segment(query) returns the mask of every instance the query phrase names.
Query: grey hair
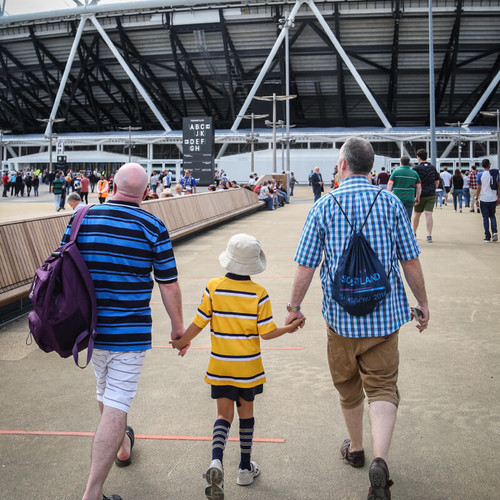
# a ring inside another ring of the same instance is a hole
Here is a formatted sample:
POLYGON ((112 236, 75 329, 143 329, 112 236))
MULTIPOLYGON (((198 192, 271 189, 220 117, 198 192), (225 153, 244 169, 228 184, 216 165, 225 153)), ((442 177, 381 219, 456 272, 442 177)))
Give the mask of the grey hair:
POLYGON ((80 202, 82 201, 81 198, 79 194, 75 192, 76 193, 73 193, 69 194, 67 200, 68 202, 73 201, 80 202))
POLYGON ((371 173, 373 167, 375 155, 372 145, 365 139, 358 137, 350 137, 343 145, 340 151, 340 156, 345 159, 349 171, 354 174, 361 174, 365 175, 371 173))

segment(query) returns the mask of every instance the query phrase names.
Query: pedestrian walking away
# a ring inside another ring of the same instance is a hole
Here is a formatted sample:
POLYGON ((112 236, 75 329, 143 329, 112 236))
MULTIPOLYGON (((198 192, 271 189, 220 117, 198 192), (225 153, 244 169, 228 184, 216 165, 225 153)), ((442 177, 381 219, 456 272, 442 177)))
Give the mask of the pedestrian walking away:
MULTIPOLYGON (((469 184, 470 206, 470 212, 474 212, 476 210, 477 200, 477 187, 478 189, 477 180, 477 176, 478 174, 476 165, 473 165, 469 174, 468 180, 469 184)), ((477 211, 480 212, 479 208, 477 208, 477 211)))
POLYGON ((306 220, 294 259, 298 265, 293 285, 285 325, 303 316, 300 307, 318 266, 323 261, 320 276, 323 292, 322 312, 327 326, 328 345, 327 352, 332 379, 339 394, 340 403, 349 436, 339 447, 341 455, 350 466, 358 468, 364 467, 363 429, 364 397, 368 397, 373 457, 368 473, 369 483, 368 500, 385 500, 391 498, 390 489, 392 484, 388 464, 389 451, 400 398, 397 384, 399 363, 398 346, 398 334, 400 327, 412 318, 399 267, 399 263, 417 303, 416 307, 419 311, 417 327, 420 332, 428 326, 429 312, 423 275, 418 256, 420 251, 402 203, 394 195, 371 184, 370 177, 375 155, 370 142, 360 138, 349 138, 339 151, 338 166, 342 182, 332 195, 324 197, 311 208, 306 220), (362 315, 350 315, 334 298, 333 277, 352 233, 351 224, 363 234, 383 266, 390 282, 390 291, 372 311, 364 311, 362 315))
POLYGON ((448 172, 448 168, 444 166, 443 172, 441 172, 441 177, 443 180, 444 187, 445 191, 445 197, 444 204, 447 205, 448 197, 448 196, 451 191, 451 182, 452 174, 448 172))
POLYGON ((239 417, 240 461, 236 483, 242 486, 249 486, 260 473, 259 465, 250 459, 255 425, 253 402, 256 395, 263 392, 263 385, 266 381, 260 350, 260 337, 267 340, 276 338, 284 334, 293 332, 303 325, 305 319, 302 317, 290 322, 286 327, 277 327, 273 320, 271 303, 266 290, 252 280, 250 276, 265 271, 266 259, 260 243, 255 237, 245 234, 237 234, 230 238, 226 249, 219 257, 220 264, 229 272, 223 277, 209 280, 194 319, 181 339, 170 342, 176 349, 185 349, 210 321, 211 329, 211 356, 205 380, 211 387, 211 397, 217 401, 217 418, 213 427, 212 460, 205 475, 208 485, 205 490, 206 497, 211 500, 220 500, 224 498, 223 484, 224 480, 223 456, 234 414, 235 403, 239 417))
POLYGON ((421 181, 421 194, 419 203, 415 205, 414 209, 415 213, 413 219, 413 231, 416 236, 421 214, 425 211, 425 215, 427 234, 427 242, 432 244, 433 216, 433 211, 435 203, 436 191, 439 185, 440 177, 434 165, 426 161, 427 159, 427 151, 424 149, 419 149, 417 152, 418 165, 414 169, 419 176, 421 181))
MULTIPOLYGON (((119 467, 131 466, 135 435, 132 427, 127 425, 127 415, 137 390, 137 384, 147 350, 151 349, 151 337, 152 321, 150 303, 153 285, 152 270, 159 287, 163 305, 171 320, 171 339, 180 338, 184 332, 180 289, 177 280, 177 268, 168 232, 163 222, 138 207, 147 195, 148 174, 139 164, 130 163, 122 166, 116 174, 111 201, 91 207, 82 222, 77 239, 77 244, 92 276, 95 288, 98 311, 97 333, 91 362, 97 379, 97 399, 101 415, 92 445, 91 465, 86 488, 81 500, 122 500, 118 495, 107 497, 103 495, 103 486, 113 462, 119 467)), ((71 220, 63 237, 63 244, 68 243, 71 226, 71 220)))
POLYGON ((316 202, 321 196, 324 191, 324 185, 321 172, 319 167, 315 167, 313 172, 310 178, 310 181, 312 188, 314 196, 314 202, 316 202))
POLYGON ((452 177, 451 182, 453 192, 452 193, 453 198, 454 212, 457 212, 457 199, 458 201, 458 208, 460 212, 462 212, 463 192, 464 178, 460 170, 456 169, 452 177))
POLYGON ((414 205, 419 205, 422 187, 419 175, 410 167, 410 158, 407 156, 402 156, 400 162, 401 166, 393 171, 387 185, 387 190, 393 192, 402 202, 406 210, 410 223, 414 205))
POLYGON ((477 179, 477 204, 479 205, 483 220, 484 233, 485 233, 484 241, 487 242, 493 241, 494 242, 498 241, 498 233, 496 215, 496 208, 500 203, 500 186, 499 169, 490 169, 491 165, 490 160, 486 158, 482 162, 483 171, 478 174, 477 179))

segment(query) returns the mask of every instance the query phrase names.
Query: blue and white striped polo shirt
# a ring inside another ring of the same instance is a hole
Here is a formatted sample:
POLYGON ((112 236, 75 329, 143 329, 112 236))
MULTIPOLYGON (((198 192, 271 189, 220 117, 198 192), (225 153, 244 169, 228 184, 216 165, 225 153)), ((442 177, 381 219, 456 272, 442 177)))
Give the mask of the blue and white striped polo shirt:
MULTIPOLYGON (((333 275, 343 251, 347 246, 352 232, 346 220, 331 195, 324 196, 311 208, 305 223, 294 260, 301 265, 313 268, 318 267, 324 254, 325 258, 321 267, 320 274, 323 291, 322 313, 327 323, 340 335, 353 338, 386 336, 394 332, 411 319, 409 306, 401 277, 398 260, 410 260, 418 257, 420 250, 402 204, 396 196, 386 191, 382 191, 377 200, 362 232, 383 264, 387 273, 392 269, 390 276, 391 292, 375 309, 371 314, 361 317, 351 316, 332 298, 333 283, 329 275, 327 265, 333 275)), ((354 176, 343 180, 339 187, 333 192, 354 227, 359 230, 379 189, 371 184, 364 176, 354 176)))
MULTIPOLYGON (((153 285, 152 270, 157 283, 171 283, 177 280, 176 262, 167 229, 161 220, 132 203, 112 200, 104 204, 92 206, 83 221, 77 239, 77 245, 86 262, 93 279, 96 292, 98 311, 97 333, 95 348, 119 351, 133 351, 150 349, 152 323, 150 302, 153 285)), ((71 225, 71 220, 64 234, 62 245, 68 241, 71 225)))

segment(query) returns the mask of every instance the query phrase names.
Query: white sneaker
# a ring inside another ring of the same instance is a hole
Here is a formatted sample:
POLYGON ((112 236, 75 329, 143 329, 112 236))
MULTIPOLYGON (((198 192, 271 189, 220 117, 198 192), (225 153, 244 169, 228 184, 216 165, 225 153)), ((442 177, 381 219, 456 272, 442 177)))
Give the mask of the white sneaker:
POLYGON ((203 476, 207 481, 209 485, 206 487, 205 492, 206 497, 210 500, 224 500, 223 477, 224 475, 221 461, 217 459, 213 459, 207 471, 203 476))
POLYGON ((492 241, 496 241, 494 242, 498 241, 498 233, 493 233, 492 237, 492 241))
POLYGON ((257 463, 251 460, 251 470, 239 469, 238 477, 237 480, 237 484, 245 486, 253 483, 254 479, 260 475, 260 469, 257 463))

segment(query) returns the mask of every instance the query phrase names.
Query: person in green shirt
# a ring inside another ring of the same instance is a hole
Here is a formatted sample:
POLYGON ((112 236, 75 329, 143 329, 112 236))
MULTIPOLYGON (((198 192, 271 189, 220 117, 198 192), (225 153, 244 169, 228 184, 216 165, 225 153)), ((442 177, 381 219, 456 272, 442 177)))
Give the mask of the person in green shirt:
POLYGON ((61 178, 61 176, 59 172, 57 172, 54 180, 52 183, 51 190, 54 195, 54 202, 56 207, 56 211, 60 211, 61 209, 60 205, 62 193, 63 192, 64 182, 61 178))
POLYGON ((400 200, 403 204, 406 210, 410 223, 412 215, 413 206, 420 202, 421 186, 421 180, 417 172, 414 171, 410 166, 410 158, 407 156, 403 156, 400 161, 401 165, 393 171, 388 182, 387 189, 388 191, 392 191, 400 200))

